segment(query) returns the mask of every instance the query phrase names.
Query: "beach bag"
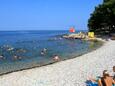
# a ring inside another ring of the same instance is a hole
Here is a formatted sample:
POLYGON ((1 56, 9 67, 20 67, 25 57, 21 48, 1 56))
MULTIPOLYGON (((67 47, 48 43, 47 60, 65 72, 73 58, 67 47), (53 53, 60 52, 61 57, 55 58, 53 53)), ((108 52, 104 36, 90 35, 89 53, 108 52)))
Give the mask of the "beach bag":
POLYGON ((95 82, 90 81, 92 80, 87 80, 86 82, 86 86, 97 86, 99 85, 95 82))

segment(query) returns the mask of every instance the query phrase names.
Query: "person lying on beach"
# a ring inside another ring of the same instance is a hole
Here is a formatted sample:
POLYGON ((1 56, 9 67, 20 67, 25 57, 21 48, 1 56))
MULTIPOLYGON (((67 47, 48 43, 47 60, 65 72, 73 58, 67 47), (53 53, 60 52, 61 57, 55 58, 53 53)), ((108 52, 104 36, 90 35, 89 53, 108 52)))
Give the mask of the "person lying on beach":
POLYGON ((103 73, 103 77, 101 77, 98 81, 98 86, 113 86, 111 85, 115 84, 115 82, 111 76, 109 74, 107 70, 104 70, 103 73))
MULTIPOLYGON (((90 77, 89 79, 90 83, 88 83, 92 85, 90 86, 97 86, 95 85, 102 86, 115 86, 115 80, 114 82, 113 77, 110 76, 107 70, 104 70, 103 72, 103 76, 102 77, 98 77, 98 79, 94 79, 90 77)), ((115 68, 114 70, 115 66, 114 68, 113 66, 113 71, 115 71, 115 68)), ((88 84, 88 86, 89 86, 89 85, 88 84)))

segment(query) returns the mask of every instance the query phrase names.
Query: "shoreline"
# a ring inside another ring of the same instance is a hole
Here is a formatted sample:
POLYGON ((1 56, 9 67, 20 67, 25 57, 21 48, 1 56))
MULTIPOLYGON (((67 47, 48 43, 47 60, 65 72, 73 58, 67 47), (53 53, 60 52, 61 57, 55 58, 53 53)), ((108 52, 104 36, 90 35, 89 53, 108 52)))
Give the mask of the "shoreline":
POLYGON ((26 68, 13 71, 5 72, 6 73, 1 73, 0 76, 3 76, 14 72, 18 72, 30 69, 37 68, 50 65, 60 62, 72 59, 81 57, 82 56, 89 53, 94 51, 102 47, 106 41, 101 39, 102 38, 99 39, 99 38, 95 40, 98 40, 98 42, 102 43, 97 47, 93 49, 88 51, 88 52, 83 53, 76 56, 64 59, 63 59, 59 61, 52 61, 48 63, 44 64, 39 65, 41 64, 38 65, 26 68))
POLYGON ((112 66, 115 65, 114 63, 115 61, 114 57, 115 55, 114 53, 115 49, 115 41, 111 41, 111 40, 107 42, 104 45, 97 49, 91 52, 89 52, 80 56, 79 57, 67 60, 58 62, 54 64, 40 67, 38 68, 34 68, 26 70, 15 72, 1 76, 0 77, 0 82, 1 86, 35 86, 69 86, 85 86, 85 81, 87 78, 87 77, 91 75, 95 77, 96 76, 101 75, 102 71, 105 69, 112 69, 112 66), (93 60, 92 58, 93 55, 93 60), (16 80, 17 82, 14 81, 16 80))

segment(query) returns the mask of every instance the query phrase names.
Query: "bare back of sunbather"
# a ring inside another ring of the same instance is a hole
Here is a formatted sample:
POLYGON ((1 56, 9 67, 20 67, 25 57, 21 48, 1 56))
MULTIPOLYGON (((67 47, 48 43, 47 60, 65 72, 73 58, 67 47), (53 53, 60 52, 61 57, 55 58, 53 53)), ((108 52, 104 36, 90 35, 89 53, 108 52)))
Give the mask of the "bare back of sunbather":
POLYGON ((105 78, 102 79, 104 80, 100 79, 99 80, 99 86, 112 86, 112 85, 114 82, 112 78, 113 77, 107 77, 105 78), (106 84, 103 84, 103 80, 104 82, 106 84))

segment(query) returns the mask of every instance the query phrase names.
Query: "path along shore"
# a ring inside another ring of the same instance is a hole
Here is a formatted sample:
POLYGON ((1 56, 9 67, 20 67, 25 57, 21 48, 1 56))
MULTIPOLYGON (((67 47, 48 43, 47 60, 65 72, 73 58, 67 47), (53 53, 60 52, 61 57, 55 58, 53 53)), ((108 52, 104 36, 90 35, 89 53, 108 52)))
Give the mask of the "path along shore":
POLYGON ((79 57, 77 57, 73 59, 71 59, 64 61, 59 62, 54 64, 41 67, 31 69, 15 72, 1 76, 0 77, 0 86, 85 86, 85 82, 88 76, 93 76, 93 77, 101 75, 103 70, 106 69, 113 71, 112 70, 112 66, 114 66, 115 64, 115 41, 109 40, 111 41, 107 41, 103 46, 96 50, 88 53, 79 57))

